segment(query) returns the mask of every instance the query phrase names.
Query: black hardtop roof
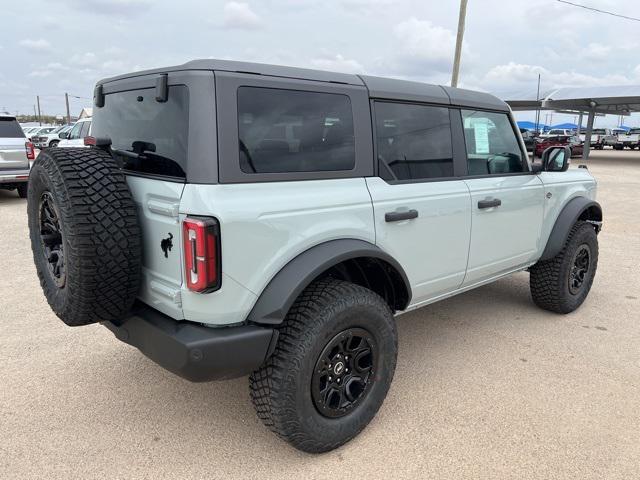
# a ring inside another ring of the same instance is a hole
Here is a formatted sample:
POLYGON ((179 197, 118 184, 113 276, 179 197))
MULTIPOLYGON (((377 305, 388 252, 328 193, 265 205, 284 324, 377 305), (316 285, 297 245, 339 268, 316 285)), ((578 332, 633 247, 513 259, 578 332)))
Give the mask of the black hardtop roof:
POLYGON ((370 97, 383 99, 420 102, 509 111, 509 107, 505 102, 488 93, 404 80, 389 78, 333 72, 303 68, 226 60, 203 59, 191 61, 181 65, 147 70, 101 79, 97 84, 102 84, 139 76, 189 70, 204 70, 238 72, 315 81, 338 83, 368 87, 370 97))

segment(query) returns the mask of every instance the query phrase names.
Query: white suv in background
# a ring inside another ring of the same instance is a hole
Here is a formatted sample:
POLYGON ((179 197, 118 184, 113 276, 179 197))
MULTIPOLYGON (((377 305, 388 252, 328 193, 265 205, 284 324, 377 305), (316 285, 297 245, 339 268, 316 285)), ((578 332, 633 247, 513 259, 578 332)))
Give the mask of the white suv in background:
POLYGON ((14 116, 0 115, 0 189, 11 190, 16 189, 21 198, 26 198, 28 181, 30 170, 30 160, 35 160, 33 145, 26 139, 23 131, 14 116))
POLYGON ((60 148, 68 147, 85 147, 83 139, 91 134, 91 130, 92 118, 84 118, 79 120, 78 120, 71 130, 60 134, 60 141, 57 146, 60 148))

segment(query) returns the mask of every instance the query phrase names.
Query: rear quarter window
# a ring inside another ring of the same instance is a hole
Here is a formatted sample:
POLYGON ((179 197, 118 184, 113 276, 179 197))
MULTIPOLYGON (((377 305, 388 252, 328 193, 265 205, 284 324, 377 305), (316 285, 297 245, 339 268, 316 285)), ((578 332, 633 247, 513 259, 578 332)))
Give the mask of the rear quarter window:
POLYGON ((348 95, 258 87, 240 87, 237 92, 238 106, 238 124, 240 168, 247 174, 260 173, 312 172, 352 170, 355 165, 355 154, 354 127, 351 103, 348 95))
POLYGON ((25 136, 23 131, 19 124, 15 118, 6 118, 0 117, 0 138, 24 138, 25 136))

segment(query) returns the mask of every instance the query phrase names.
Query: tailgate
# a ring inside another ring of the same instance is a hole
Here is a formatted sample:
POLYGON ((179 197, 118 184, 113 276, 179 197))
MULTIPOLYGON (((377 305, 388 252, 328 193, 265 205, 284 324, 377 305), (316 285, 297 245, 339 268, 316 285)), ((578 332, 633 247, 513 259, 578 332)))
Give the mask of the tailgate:
POLYGON ((127 175, 127 181, 137 205, 143 240, 142 287, 139 296, 145 303, 176 319, 183 319, 181 299, 182 273, 181 236, 178 212, 180 200, 184 189, 184 183, 127 175))
POLYGON ((0 138, 0 170, 29 170, 29 162, 26 155, 25 142, 25 138, 0 138))

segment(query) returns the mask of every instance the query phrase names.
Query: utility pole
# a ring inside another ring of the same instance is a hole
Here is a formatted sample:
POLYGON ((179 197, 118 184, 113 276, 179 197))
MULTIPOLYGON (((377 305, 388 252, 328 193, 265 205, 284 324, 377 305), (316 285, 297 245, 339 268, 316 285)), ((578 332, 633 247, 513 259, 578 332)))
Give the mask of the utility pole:
MULTIPOLYGON (((540 113, 540 106, 538 105, 536 113, 536 118, 535 133, 537 134, 539 133, 540 113)), ((540 90, 541 74, 539 74, 538 77, 537 88, 536 101, 539 102, 540 100, 540 90)))
POLYGON ((69 101, 68 97, 68 93, 65 93, 66 110, 67 118, 67 124, 71 124, 70 115, 69 101))
POLYGON ((454 60, 451 84, 452 87, 457 87, 458 82, 460 65, 462 44, 463 40, 465 24, 467 4, 467 0, 460 0, 460 8, 456 43, 454 60))
POLYGON ((37 97, 38 118, 38 121, 40 126, 42 126, 41 112, 40 108, 40 104, 39 95, 37 97))

